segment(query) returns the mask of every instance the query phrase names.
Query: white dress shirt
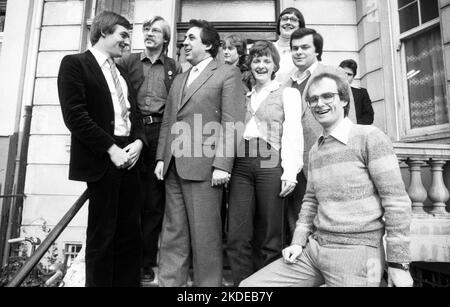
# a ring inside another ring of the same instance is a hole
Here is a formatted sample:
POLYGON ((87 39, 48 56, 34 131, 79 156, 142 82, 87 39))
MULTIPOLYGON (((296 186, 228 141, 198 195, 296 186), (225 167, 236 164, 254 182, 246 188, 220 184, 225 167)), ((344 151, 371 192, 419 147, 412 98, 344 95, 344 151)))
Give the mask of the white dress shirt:
POLYGON ((278 41, 274 44, 278 51, 280 56, 280 59, 279 70, 277 71, 275 80, 279 82, 283 85, 287 82, 292 75, 297 69, 293 61, 290 46, 282 46, 280 45, 280 41, 278 41))
MULTIPOLYGON (((115 85, 111 72, 109 63, 107 62, 108 56, 103 53, 92 47, 88 49, 94 56, 100 67, 107 82, 110 91, 113 104, 114 112, 114 122, 115 120, 114 135, 117 136, 129 136, 131 126, 131 122, 129 118, 130 111, 128 111, 127 121, 126 123, 121 115, 122 111, 115 85)), ((120 82, 126 105, 128 110, 130 110, 130 103, 128 99, 128 88, 125 79, 121 76, 120 71, 115 67, 120 82)))
POLYGON ((205 69, 208 65, 213 59, 212 57, 208 57, 196 65, 192 67, 186 85, 186 87, 189 87, 195 80, 205 69))

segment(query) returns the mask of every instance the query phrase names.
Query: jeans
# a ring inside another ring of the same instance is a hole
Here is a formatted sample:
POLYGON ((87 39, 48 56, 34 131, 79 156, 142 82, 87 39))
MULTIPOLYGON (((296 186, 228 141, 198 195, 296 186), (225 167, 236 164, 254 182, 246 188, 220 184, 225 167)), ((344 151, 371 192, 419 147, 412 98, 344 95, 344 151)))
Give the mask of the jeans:
POLYGON ((276 259, 281 255, 282 245, 282 231, 283 199, 278 196, 281 190, 281 178, 283 170, 280 165, 279 152, 274 150, 268 144, 263 143, 263 150, 267 149, 276 162, 270 167, 265 167, 266 155, 259 151, 253 156, 247 154, 243 157, 236 157, 230 183, 229 220, 229 229, 227 241, 227 253, 232 273, 233 281, 236 286, 245 278, 276 259))

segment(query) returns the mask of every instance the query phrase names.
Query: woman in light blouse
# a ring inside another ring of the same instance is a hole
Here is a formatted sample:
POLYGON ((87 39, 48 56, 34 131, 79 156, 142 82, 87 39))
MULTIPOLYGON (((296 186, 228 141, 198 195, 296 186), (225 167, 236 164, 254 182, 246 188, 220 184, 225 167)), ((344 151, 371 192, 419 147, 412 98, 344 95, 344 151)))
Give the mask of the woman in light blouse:
POLYGON ((245 128, 241 139, 230 182, 229 227, 227 251, 233 277, 233 281, 236 286, 244 279, 281 256, 282 242, 283 199, 295 189, 297 173, 303 168, 303 135, 301 123, 301 97, 297 90, 290 88, 283 88, 279 82, 274 80, 275 74, 279 68, 280 56, 274 45, 267 41, 259 41, 250 49, 248 63, 256 83, 252 90, 247 95, 247 111, 245 119, 245 128))

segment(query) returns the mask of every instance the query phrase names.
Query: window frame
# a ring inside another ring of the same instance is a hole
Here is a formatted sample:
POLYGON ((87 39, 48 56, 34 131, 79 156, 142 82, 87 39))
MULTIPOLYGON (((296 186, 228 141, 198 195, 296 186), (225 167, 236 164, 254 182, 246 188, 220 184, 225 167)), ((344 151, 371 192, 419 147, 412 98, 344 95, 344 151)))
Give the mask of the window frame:
MULTIPOLYGON (((230 22, 210 22, 220 34, 223 39, 222 34, 231 32, 234 33, 273 33, 274 41, 277 36, 276 33, 277 19, 281 12, 281 0, 273 0, 275 5, 275 21, 259 22, 238 22, 234 21, 230 22)), ((180 0, 176 2, 176 14, 175 18, 176 22, 175 27, 175 33, 174 50, 173 54, 178 61, 181 61, 182 57, 180 51, 182 47, 182 43, 184 40, 184 35, 187 31, 190 23, 181 21, 182 15, 182 0, 180 0)), ((268 38, 260 38, 264 40, 268 38)))
MULTIPOLYGON (((398 90, 399 104, 399 118, 400 128, 399 135, 401 141, 427 141, 441 139, 450 137, 450 111, 449 94, 446 86, 446 102, 449 113, 449 123, 425 127, 415 128, 411 128, 410 103, 408 82, 407 77, 407 69, 405 41, 419 35, 431 30, 436 27, 439 27, 442 37, 441 10, 439 7, 439 16, 436 18, 404 32, 400 34, 400 20, 398 2, 393 0, 391 9, 393 12, 392 17, 393 34, 394 38, 397 43, 397 48, 396 65, 398 73, 395 77, 399 86, 398 90)), ((421 10, 419 9, 419 22, 422 22, 421 10)), ((447 65, 444 52, 443 54, 444 65, 447 65)), ((441 39, 442 50, 444 50, 443 40, 441 39)), ((419 8, 422 0, 417 0, 419 8)), ((447 70, 444 70, 447 81, 447 70)))

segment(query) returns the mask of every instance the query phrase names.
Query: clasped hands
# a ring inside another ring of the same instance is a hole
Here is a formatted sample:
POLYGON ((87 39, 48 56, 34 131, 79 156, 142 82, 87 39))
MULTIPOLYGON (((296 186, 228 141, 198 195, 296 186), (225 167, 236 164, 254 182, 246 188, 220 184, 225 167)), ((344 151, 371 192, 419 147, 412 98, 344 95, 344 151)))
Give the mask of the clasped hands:
POLYGON ((122 149, 118 146, 114 144, 108 151, 111 160, 115 166, 119 169, 124 169, 131 170, 136 164, 138 160, 143 147, 143 142, 139 139, 122 149))

